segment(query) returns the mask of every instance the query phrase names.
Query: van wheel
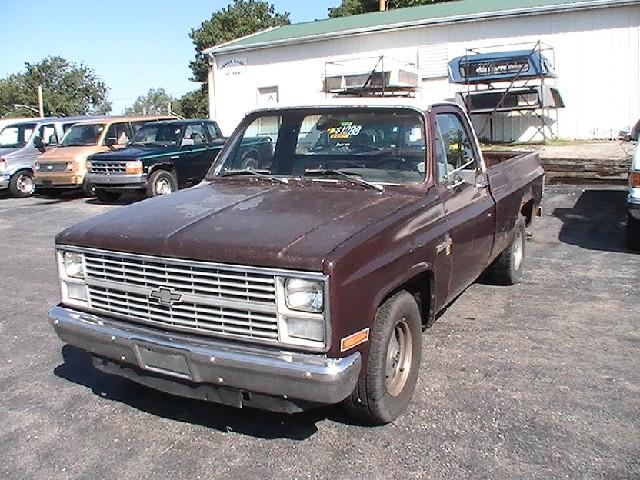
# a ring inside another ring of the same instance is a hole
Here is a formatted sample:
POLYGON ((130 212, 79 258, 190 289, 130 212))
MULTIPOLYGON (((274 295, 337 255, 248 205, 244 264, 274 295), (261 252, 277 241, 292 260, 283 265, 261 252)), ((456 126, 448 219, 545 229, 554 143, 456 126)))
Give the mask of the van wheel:
POLYGON ((23 170, 18 172, 12 176, 10 182, 9 187, 11 195, 15 197, 28 197, 32 195, 35 190, 35 186, 33 180, 33 174, 27 170, 23 170))
POLYGON ((259 163, 257 159, 253 154, 248 154, 243 160, 240 167, 242 169, 256 170, 259 166, 259 163))
POLYGON ((509 245, 496 259, 488 268, 486 272, 488 279, 493 283, 501 285, 514 285, 520 281, 524 267, 526 238, 525 231, 525 218, 520 213, 515 225, 515 231, 513 240, 509 245))
POLYGON ((177 191, 178 188, 176 176, 171 172, 164 170, 156 170, 150 175, 147 188, 147 197, 153 197, 161 195, 167 195, 177 191))
POLYGON ((629 250, 640 251, 640 220, 636 219, 629 214, 628 214, 627 218, 626 237, 626 243, 629 250))
POLYGON ((102 202, 106 203, 110 203, 116 201, 121 197, 121 193, 117 192, 109 191, 101 189, 95 189, 94 193, 98 199, 102 202))
POLYGON ((371 424, 385 424, 393 421, 405 411, 413 394, 417 380, 421 357, 422 332, 420 311, 414 297, 406 291, 400 291, 388 299, 378 308, 370 335, 370 348, 366 371, 362 373, 355 390, 350 397, 345 400, 344 405, 351 415, 371 424))

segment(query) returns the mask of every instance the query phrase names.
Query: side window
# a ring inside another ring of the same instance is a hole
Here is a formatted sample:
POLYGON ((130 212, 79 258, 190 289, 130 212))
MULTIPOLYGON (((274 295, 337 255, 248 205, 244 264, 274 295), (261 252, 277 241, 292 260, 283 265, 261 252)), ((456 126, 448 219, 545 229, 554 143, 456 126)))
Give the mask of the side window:
POLYGON ((55 128, 54 124, 42 125, 38 130, 38 137, 40 137, 45 145, 56 145, 59 141, 55 128))
POLYGON ((201 145, 207 142, 207 138, 202 124, 191 124, 186 127, 184 138, 193 140, 193 145, 201 145))
POLYGON ((107 139, 115 139, 117 145, 124 145, 128 143, 130 139, 130 135, 127 121, 124 123, 114 123, 110 125, 105 136, 105 143, 107 139))
MULTIPOLYGON (((464 171, 468 172, 476 170, 476 163, 474 159, 473 147, 467 132, 460 118, 456 114, 450 113, 436 114, 437 133, 436 137, 439 137, 442 149, 447 162, 446 164, 447 176, 453 172, 459 172, 464 171)), ((436 153, 439 147, 436 144, 436 153)))
POLYGON ((221 133, 217 125, 211 123, 207 123, 206 126, 210 136, 212 140, 218 139, 218 138, 222 137, 221 133))

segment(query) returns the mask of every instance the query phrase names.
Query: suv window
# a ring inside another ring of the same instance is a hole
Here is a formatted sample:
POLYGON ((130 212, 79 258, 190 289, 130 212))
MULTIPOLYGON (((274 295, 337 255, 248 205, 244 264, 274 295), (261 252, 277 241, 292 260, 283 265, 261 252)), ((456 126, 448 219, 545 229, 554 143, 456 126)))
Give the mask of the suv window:
POLYGON ((128 143, 131 137, 128 122, 122 123, 114 123, 110 125, 108 129, 105 137, 105 141, 110 138, 116 139, 116 143, 119 145, 123 145, 128 143))
POLYGON ((187 139, 192 139, 194 145, 201 145, 207 143, 207 138, 202 124, 191 124, 186 127, 184 138, 187 139))
POLYGON ((58 143, 58 138, 54 124, 48 124, 40 127, 38 130, 37 136, 42 140, 45 145, 54 145, 58 143))
POLYGON ((436 115, 436 123, 437 127, 436 138, 436 158, 438 166, 438 176, 441 180, 446 178, 453 172, 467 171, 476 171, 476 164, 472 144, 462 121, 458 115, 451 113, 442 113, 436 115))

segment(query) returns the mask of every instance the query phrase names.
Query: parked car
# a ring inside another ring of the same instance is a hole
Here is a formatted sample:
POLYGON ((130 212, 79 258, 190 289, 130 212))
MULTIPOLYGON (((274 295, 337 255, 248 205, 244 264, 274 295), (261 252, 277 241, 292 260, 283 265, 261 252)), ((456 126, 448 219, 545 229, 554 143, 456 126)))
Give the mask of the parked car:
POLYGON ((63 341, 92 353, 96 367, 163 391, 240 407, 249 406, 292 413, 316 405, 343 402, 351 412, 373 423, 391 422, 407 408, 415 386, 421 360, 423 328, 483 272, 499 284, 514 284, 522 277, 525 255, 525 228, 532 223, 543 195, 544 173, 536 153, 483 155, 465 112, 456 104, 440 103, 424 111, 408 106, 342 106, 269 109, 248 114, 227 143, 201 186, 118 209, 65 230, 55 238, 63 301, 48 312, 54 329, 63 341), (276 144, 267 170, 237 169, 245 139, 267 134, 276 144))
MULTIPOLYGON (((124 191, 144 192, 148 197, 169 194, 181 188, 197 184, 202 180, 226 141, 215 121, 201 120, 175 120, 145 125, 139 130, 128 147, 122 150, 97 154, 89 157, 87 182, 99 199, 106 202, 117 200, 124 191)), ((258 168, 262 158, 267 158, 271 155, 272 147, 269 139, 253 139, 242 148, 243 168, 258 168)))
POLYGON ((626 234, 627 238, 627 246, 633 250, 640 250, 640 148, 636 147, 634 156, 630 168, 628 182, 627 211, 628 209, 626 234))
POLYGON ((126 145, 140 126, 151 121, 165 120, 174 117, 160 116, 140 116, 138 117, 105 117, 78 122, 65 135, 57 149, 46 152, 38 158, 35 167, 35 174, 34 181, 39 193, 45 195, 51 195, 68 190, 85 188, 86 162, 88 156, 95 153, 121 148, 126 145))
POLYGON ((5 125, 0 134, 0 191, 8 189, 13 196, 23 197, 31 195, 34 190, 33 176, 36 159, 49 147, 57 146, 66 131, 74 124, 81 120, 85 120, 89 117, 82 117, 44 118, 23 120, 5 125))

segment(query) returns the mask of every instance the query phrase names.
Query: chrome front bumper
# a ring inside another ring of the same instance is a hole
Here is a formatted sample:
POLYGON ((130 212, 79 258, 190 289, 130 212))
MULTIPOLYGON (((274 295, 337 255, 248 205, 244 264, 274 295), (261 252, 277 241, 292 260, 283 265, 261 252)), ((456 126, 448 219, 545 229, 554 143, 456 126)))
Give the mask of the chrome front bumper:
POLYGON ((147 175, 115 174, 108 174, 88 173, 86 178, 88 183, 94 186, 103 187, 127 187, 144 188, 147 184, 147 175))
MULTIPOLYGON (((98 357, 94 364, 101 369, 170 393, 239 406, 254 393, 286 401, 290 399, 323 404, 333 404, 341 401, 353 392, 361 369, 361 357, 359 353, 338 359, 330 359, 323 355, 274 350, 173 333, 169 334, 56 305, 49 311, 49 319, 61 340, 89 352, 98 357), (203 392, 201 388, 206 386, 220 390, 217 394, 210 389, 203 392), (238 393, 230 402, 222 397, 238 393)), ((297 411, 270 407, 268 402, 245 402, 250 406, 283 411, 297 411)))

